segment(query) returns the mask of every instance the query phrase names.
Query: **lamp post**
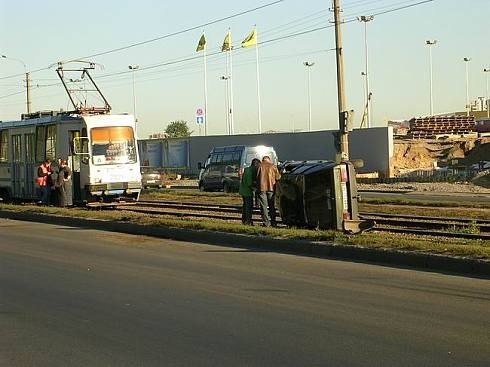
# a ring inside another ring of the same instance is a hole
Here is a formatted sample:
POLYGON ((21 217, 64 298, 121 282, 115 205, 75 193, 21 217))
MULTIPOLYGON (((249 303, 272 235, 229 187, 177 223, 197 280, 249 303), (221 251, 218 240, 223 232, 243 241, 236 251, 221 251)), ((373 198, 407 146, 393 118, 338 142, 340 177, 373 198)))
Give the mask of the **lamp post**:
POLYGON ((464 57, 463 60, 465 62, 466 76, 466 104, 467 116, 471 115, 470 114, 470 110, 469 91, 469 76, 468 65, 472 58, 464 57))
POLYGON ((308 98, 308 131, 311 131, 311 123, 312 119, 311 106, 311 81, 310 68, 315 65, 315 63, 306 61, 303 63, 307 70, 307 74, 308 98))
POLYGON ((483 71, 485 73, 486 77, 486 103, 487 113, 487 117, 490 118, 490 105, 489 86, 489 78, 490 68, 484 68, 483 71))
POLYGON ((366 96, 365 95, 366 101, 367 123, 367 127, 370 128, 371 126, 371 94, 369 86, 369 75, 368 52, 367 28, 367 23, 373 20, 375 16, 371 15, 369 16, 361 16, 357 17, 357 21, 364 23, 364 30, 365 52, 365 70, 366 96))
POLYGON ((228 76, 221 76, 220 79, 224 81, 225 81, 225 103, 226 113, 227 131, 228 135, 232 135, 231 128, 231 113, 230 102, 229 87, 229 83, 230 77, 228 76))
POLYGON ((30 89, 30 74, 27 70, 27 67, 24 61, 21 60, 16 58, 5 56, 7 55, 0 55, 0 57, 9 60, 15 61, 22 64, 24 68, 24 71, 26 79, 25 81, 26 83, 26 110, 28 114, 31 112, 31 108, 30 89))
POLYGON ((429 52, 429 64, 430 84, 430 116, 433 116, 434 113, 433 108, 433 73, 432 52, 432 46, 434 46, 437 42, 437 40, 426 40, 426 45, 428 46, 429 52))
POLYGON ((135 71, 139 69, 139 65, 130 65, 129 64, 128 69, 132 71, 132 82, 133 100, 133 113, 135 120, 136 121, 137 121, 136 112, 136 108, 135 89, 135 71))

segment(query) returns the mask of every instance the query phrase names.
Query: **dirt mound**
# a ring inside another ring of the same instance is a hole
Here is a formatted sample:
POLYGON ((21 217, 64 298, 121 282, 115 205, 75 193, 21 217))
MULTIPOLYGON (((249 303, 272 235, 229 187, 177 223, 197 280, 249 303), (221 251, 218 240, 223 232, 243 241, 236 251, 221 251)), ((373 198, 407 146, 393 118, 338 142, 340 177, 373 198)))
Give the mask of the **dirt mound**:
POLYGON ((451 165, 456 159, 458 165, 470 165, 485 160, 490 160, 490 138, 482 138, 480 139, 468 139, 456 141, 395 141, 394 146, 394 152, 392 162, 393 169, 396 175, 403 170, 426 170, 434 168, 436 164, 439 166, 451 165))

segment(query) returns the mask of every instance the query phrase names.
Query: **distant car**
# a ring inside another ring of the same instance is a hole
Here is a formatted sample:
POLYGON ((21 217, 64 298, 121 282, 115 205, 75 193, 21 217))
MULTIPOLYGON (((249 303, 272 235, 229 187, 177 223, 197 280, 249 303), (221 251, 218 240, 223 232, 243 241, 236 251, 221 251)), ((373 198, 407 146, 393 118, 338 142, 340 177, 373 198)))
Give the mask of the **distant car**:
POLYGON ((252 159, 257 158, 261 160, 264 156, 269 156, 274 164, 278 163, 277 155, 273 147, 261 146, 250 146, 238 145, 236 146, 214 147, 210 153, 204 166, 199 162, 198 168, 200 169, 199 180, 199 189, 202 191, 223 190, 225 192, 231 192, 238 191, 240 183, 241 176, 245 167, 250 166, 252 159))
POLYGON ((141 169, 142 183, 142 187, 146 189, 151 188, 162 188, 164 184, 163 177, 163 176, 157 169, 153 169, 148 167, 142 167, 141 169))

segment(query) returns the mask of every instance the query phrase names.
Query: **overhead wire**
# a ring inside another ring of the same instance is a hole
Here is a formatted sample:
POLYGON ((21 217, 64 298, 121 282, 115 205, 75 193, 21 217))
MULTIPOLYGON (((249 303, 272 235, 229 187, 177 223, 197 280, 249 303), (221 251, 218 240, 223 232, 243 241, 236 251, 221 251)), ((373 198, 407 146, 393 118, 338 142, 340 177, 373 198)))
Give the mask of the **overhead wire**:
MULTIPOLYGON (((293 33, 258 42, 258 45, 267 45, 276 42, 308 34, 335 26, 332 24, 328 24, 328 25, 316 27, 293 33)), ((202 59, 201 55, 195 55, 182 58, 153 64, 139 69, 137 73, 142 73, 147 70, 150 70, 167 66, 176 65, 182 63, 194 61, 202 59)), ((384 10, 372 13, 372 15, 381 15, 401 10, 420 5, 434 1, 435 0, 423 0, 417 2, 408 4, 394 8, 384 10)), ((100 75, 97 79, 103 79, 109 77, 116 77, 120 76, 125 77, 129 77, 133 71, 126 70, 118 72, 100 75)), ((222 53, 220 51, 216 51, 208 54, 207 56, 212 59, 222 53)), ((8 95, 0 96, 0 99, 23 93, 24 91, 13 93, 8 95)), ((350 23, 356 21, 356 17, 349 19, 345 19, 342 23, 350 23)), ((248 12, 261 8, 275 4, 284 0, 280 0, 249 11, 248 12)), ((310 17, 318 13, 325 12, 322 10, 305 17, 310 17)), ((382 8, 391 7, 395 4, 380 7, 382 8)), ((404 4, 409 1, 403 1, 396 4, 404 4)), ((177 34, 182 33, 183 31, 173 33, 177 34)), ((209 23, 215 23, 219 21, 217 20, 209 23)), ((235 51, 243 51, 241 48, 235 51)), ((170 35, 162 36, 163 37, 170 37, 170 35)), ((193 27, 194 30, 200 27, 193 27)), ((166 69, 161 72, 168 72, 166 69)), ((58 83, 49 86, 59 85, 58 83)), ((370 2, 379 2, 377 1, 367 1, 370 2)), ((130 46, 133 47, 137 45, 135 44, 130 46)), ((88 57, 96 56, 96 54, 93 55, 88 57)), ((273 28, 277 28, 282 26, 278 26, 273 28)), ((6 77, 0 79, 5 79, 6 77)))

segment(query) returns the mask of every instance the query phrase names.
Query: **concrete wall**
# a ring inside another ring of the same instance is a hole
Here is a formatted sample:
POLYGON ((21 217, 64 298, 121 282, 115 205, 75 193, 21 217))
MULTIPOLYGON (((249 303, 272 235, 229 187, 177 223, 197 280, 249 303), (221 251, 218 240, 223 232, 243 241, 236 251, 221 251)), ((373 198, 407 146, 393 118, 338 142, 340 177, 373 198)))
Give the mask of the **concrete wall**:
MULTIPOLYGON (((198 174, 197 166, 198 162, 204 163, 211 149, 216 146, 237 145, 265 145, 274 147, 281 161, 290 160, 335 160, 334 131, 316 131, 313 132, 265 134, 253 134, 230 136, 198 136, 189 138, 187 161, 189 165, 187 173, 198 174)), ((364 159, 364 167, 357 171, 362 172, 379 172, 384 175, 388 174, 390 167, 390 161, 393 151, 392 127, 383 127, 381 128, 359 129, 349 133, 349 143, 350 159, 364 159)), ((174 139, 178 140, 188 140, 186 139, 174 139)))

